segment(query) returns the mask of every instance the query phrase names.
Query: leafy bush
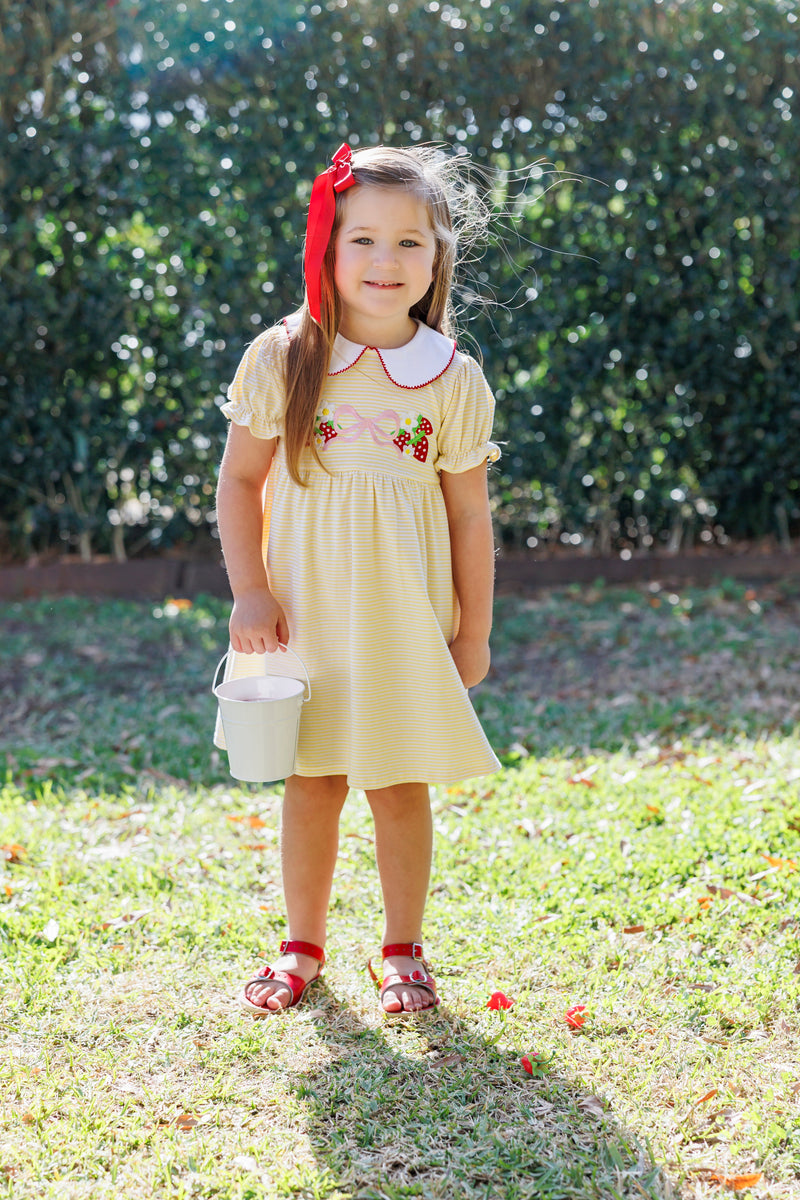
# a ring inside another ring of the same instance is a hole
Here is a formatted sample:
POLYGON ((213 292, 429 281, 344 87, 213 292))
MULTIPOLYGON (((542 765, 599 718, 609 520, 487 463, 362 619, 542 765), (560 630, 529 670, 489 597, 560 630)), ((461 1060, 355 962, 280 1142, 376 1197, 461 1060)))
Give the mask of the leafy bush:
POLYGON ((797 367, 798 309, 798 4, 792 0, 687 4, 628 0, 624 4, 467 0, 459 5, 343 0, 293 6, 244 0, 202 3, 4 3, 0 180, 0 389, 0 536, 17 556, 58 548, 125 554, 214 534, 214 474, 225 431, 217 407, 246 341, 299 302, 301 233, 311 180, 340 141, 444 141, 491 172, 490 193, 499 206, 496 237, 464 285, 488 298, 463 313, 467 340, 479 348, 498 397, 498 436, 509 443, 494 482, 497 519, 504 541, 521 546, 559 540, 602 550, 793 531, 799 518, 800 398, 797 367))

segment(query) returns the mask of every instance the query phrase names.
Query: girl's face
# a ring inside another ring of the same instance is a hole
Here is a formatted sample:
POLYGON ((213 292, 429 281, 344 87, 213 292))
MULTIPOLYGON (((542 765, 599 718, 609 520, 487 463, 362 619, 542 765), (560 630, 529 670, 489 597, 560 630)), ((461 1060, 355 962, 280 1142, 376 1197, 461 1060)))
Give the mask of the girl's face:
POLYGON ((406 344, 414 335, 416 328, 408 310, 425 296, 432 282, 436 245, 425 204, 412 193, 400 188, 384 188, 356 185, 345 192, 341 224, 335 238, 335 284, 340 299, 342 313, 340 331, 344 337, 357 343, 388 349, 406 344))

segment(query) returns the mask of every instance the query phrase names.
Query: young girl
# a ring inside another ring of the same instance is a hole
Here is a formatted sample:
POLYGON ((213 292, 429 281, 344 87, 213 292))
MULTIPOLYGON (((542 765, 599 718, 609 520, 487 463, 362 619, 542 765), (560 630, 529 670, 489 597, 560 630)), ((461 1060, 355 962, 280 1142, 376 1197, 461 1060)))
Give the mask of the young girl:
MULTIPOLYGON (((222 410, 232 422, 220 472, 217 508, 220 532, 233 598, 227 678, 263 671, 262 655, 290 642, 309 670, 313 689, 301 720, 296 774, 285 781, 280 847, 289 933, 274 964, 244 986, 239 1002, 259 1017, 296 1005, 323 968, 328 903, 338 848, 338 819, 349 787, 364 789, 374 818, 377 861, 385 910, 381 1004, 388 1014, 433 1009, 440 1001, 420 944, 433 847, 429 786, 494 772, 499 766, 473 711, 467 689, 484 679, 488 669, 494 556, 486 467, 500 455, 490 436, 494 402, 477 363, 458 352, 450 335, 450 289, 458 246, 440 160, 431 150, 341 147, 311 190, 305 258, 306 298, 300 312, 257 337, 244 354, 222 410)), ((275 655, 269 672, 294 674, 292 662, 275 655)))

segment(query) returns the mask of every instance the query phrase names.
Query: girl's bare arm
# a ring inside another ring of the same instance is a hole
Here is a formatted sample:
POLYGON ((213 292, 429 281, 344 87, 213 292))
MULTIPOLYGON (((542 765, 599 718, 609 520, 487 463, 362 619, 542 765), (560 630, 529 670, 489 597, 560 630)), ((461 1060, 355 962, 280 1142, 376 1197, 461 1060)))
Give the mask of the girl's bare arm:
POLYGON ((262 555, 262 537, 264 489, 276 447, 276 439, 260 439, 253 436, 247 427, 231 424, 220 471, 217 493, 217 517, 224 557, 234 601, 229 627, 231 644, 238 653, 268 653, 288 641, 289 632, 284 611, 271 594, 262 555))
POLYGON ((491 628, 494 573, 494 545, 487 482, 486 463, 460 474, 441 472, 441 483, 448 518, 454 585, 461 612, 459 628, 450 648, 451 653, 465 687, 470 687, 480 682, 488 672, 490 663, 489 636, 491 628))

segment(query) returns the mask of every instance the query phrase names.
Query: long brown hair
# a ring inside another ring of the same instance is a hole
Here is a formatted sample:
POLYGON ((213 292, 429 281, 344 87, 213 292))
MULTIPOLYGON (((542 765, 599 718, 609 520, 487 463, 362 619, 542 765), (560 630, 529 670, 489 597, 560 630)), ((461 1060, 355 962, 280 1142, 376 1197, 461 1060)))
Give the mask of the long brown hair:
MULTIPOLYGON (((431 147, 394 148, 379 146, 353 152, 352 167, 357 184, 383 188, 400 188, 412 192, 426 207, 435 242, 435 252, 432 282, 425 296, 410 309, 410 316, 440 332, 450 334, 453 327, 451 292, 456 261, 457 237, 454 229, 447 183, 455 177, 446 159, 431 147)), ((314 424, 320 398, 329 369, 333 347, 341 318, 341 307, 334 283, 335 241, 349 192, 337 193, 334 225, 321 270, 321 320, 319 326, 312 318, 305 301, 299 313, 299 323, 292 333, 286 364, 286 402, 284 441, 287 466, 292 479, 302 486, 306 485, 301 470, 301 461, 307 449, 321 463, 314 439, 314 424)))

